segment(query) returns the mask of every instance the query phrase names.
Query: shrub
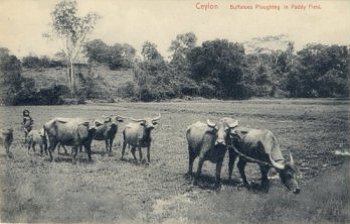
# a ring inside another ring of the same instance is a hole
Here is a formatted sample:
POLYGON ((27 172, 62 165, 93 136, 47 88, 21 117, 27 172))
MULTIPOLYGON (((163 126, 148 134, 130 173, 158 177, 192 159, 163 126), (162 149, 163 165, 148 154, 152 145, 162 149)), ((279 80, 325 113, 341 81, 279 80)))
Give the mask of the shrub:
POLYGON ((22 66, 28 68, 37 68, 35 69, 42 68, 48 68, 59 67, 63 67, 64 65, 65 64, 61 61, 54 60, 50 59, 46 56, 44 56, 40 58, 36 56, 27 56, 22 59, 22 66))
POLYGON ((130 81, 128 81, 122 86, 118 88, 117 92, 120 97, 124 97, 131 98, 135 99, 139 97, 138 96, 139 91, 137 86, 134 82, 130 81))

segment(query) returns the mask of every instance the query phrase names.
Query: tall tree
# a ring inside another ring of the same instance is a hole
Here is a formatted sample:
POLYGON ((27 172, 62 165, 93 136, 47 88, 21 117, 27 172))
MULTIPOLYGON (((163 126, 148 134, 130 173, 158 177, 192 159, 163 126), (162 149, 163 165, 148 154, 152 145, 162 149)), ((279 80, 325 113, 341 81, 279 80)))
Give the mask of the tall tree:
POLYGON ((229 97, 242 97, 242 89, 241 85, 242 77, 242 64, 244 57, 244 48, 242 44, 234 43, 224 39, 218 39, 216 40, 203 42, 201 47, 194 47, 188 55, 191 67, 191 77, 199 83, 205 83, 209 86, 215 86, 215 91, 214 96, 222 98, 229 97))
POLYGON ((347 71, 348 64, 347 60, 348 56, 348 52, 346 46, 342 46, 334 45, 330 46, 319 44, 310 44, 298 52, 292 68, 288 75, 286 88, 288 89, 292 97, 336 97, 340 96, 342 97, 347 96, 348 90, 347 81, 349 77, 347 71))
MULTIPOLYGON (((70 88, 73 95, 75 94, 75 82, 74 65, 78 57, 81 52, 82 48, 87 36, 94 28, 99 17, 100 16, 93 12, 89 12, 86 16, 80 17, 77 14, 77 2, 73 0, 63 0, 57 4, 51 13, 52 19, 51 27, 52 29, 52 34, 62 40, 65 46, 61 49, 65 56, 67 67, 68 84, 70 88)), ((45 34, 45 36, 50 36, 52 35, 45 34)))
POLYGON ((189 63, 187 59, 187 54, 196 46, 197 38, 194 33, 190 32, 189 33, 181 34, 177 35, 175 40, 172 41, 168 51, 172 52, 171 64, 172 64, 177 67, 183 67, 188 65, 189 63))

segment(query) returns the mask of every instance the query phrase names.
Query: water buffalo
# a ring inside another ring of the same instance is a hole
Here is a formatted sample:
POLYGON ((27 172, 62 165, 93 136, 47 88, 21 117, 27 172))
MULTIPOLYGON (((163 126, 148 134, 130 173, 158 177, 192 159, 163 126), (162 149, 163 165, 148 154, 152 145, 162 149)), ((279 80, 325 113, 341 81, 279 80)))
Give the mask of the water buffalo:
POLYGON ((257 163, 260 167, 262 177, 261 180, 261 186, 263 190, 268 191, 269 187, 268 172, 271 167, 275 168, 278 172, 282 182, 288 189, 294 193, 299 193, 300 191, 297 180, 298 171, 291 154, 290 155, 290 161, 286 162, 281 152, 279 144, 276 137, 271 131, 264 129, 253 129, 242 127, 238 127, 231 132, 230 137, 231 138, 233 147, 229 149, 229 178, 231 178, 234 162, 237 156, 239 156, 239 161, 237 165, 244 185, 249 186, 244 170, 247 162, 257 163))
POLYGON ((42 156, 44 149, 46 154, 47 154, 47 139, 45 135, 44 134, 44 130, 42 129, 40 130, 31 130, 28 134, 26 138, 26 142, 28 149, 28 154, 29 154, 31 147, 35 153, 35 146, 38 145, 39 145, 40 149, 40 153, 42 156))
POLYGON ((11 158, 10 147, 13 141, 13 130, 12 128, 8 128, 6 129, 0 129, 0 143, 2 144, 6 151, 7 156, 11 158))
POLYGON ((227 150, 227 142, 229 139, 229 135, 230 131, 238 125, 238 121, 234 119, 225 117, 225 118, 220 119, 218 123, 213 123, 209 120, 207 120, 207 123, 197 122, 188 127, 186 132, 186 136, 188 143, 189 161, 188 174, 192 176, 193 163, 195 158, 199 157, 198 167, 195 179, 194 184, 196 184, 199 177, 200 177, 201 171, 204 161, 208 160, 216 164, 216 183, 217 187, 220 183, 221 170, 223 159, 227 150))
POLYGON ((131 118, 132 122, 126 125, 126 126, 123 132, 123 142, 122 155, 121 159, 124 159, 125 149, 127 145, 131 146, 131 152, 136 162, 137 160, 135 153, 136 148, 140 149, 139 150, 140 161, 142 161, 142 153, 141 148, 146 146, 147 150, 147 159, 149 164, 150 162, 150 150, 152 138, 151 137, 151 132, 155 127, 156 124, 158 124, 157 120, 159 120, 161 116, 160 113, 157 117, 153 118, 135 119, 131 118))
POLYGON ((118 122, 122 122, 126 118, 116 115, 112 115, 110 116, 104 116, 105 120, 102 122, 96 120, 95 123, 96 131, 95 131, 93 139, 96 140, 100 141, 104 140, 106 145, 106 150, 110 155, 112 151, 112 147, 114 139, 118 130, 118 122))
POLYGON ((91 142, 93 138, 94 133, 96 129, 95 127, 90 125, 90 122, 79 118, 55 118, 44 124, 44 131, 47 136, 49 141, 49 145, 48 150, 50 157, 50 161, 53 161, 52 153, 58 143, 62 145, 72 146, 72 151, 73 161, 74 163, 79 147, 84 146, 85 150, 88 155, 89 160, 91 160, 91 142))

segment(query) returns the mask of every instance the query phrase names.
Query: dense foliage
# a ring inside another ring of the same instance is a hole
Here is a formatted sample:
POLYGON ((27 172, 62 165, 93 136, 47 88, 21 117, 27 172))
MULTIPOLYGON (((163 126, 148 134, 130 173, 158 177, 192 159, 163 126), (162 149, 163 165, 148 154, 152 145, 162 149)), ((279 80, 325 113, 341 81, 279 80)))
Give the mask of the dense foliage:
POLYGON ((50 87, 36 91, 35 86, 35 81, 30 78, 25 78, 21 76, 21 61, 17 59, 17 57, 13 55, 10 55, 8 49, 4 48, 0 48, 0 105, 19 105, 26 104, 47 105, 51 105, 63 103, 62 102, 61 96, 64 91, 65 86, 56 86, 54 85, 50 87))
POLYGON ((27 56, 22 58, 22 66, 28 68, 48 68, 61 67, 65 66, 63 62, 58 60, 54 60, 49 58, 46 56, 41 57, 33 56, 27 56))
POLYGON ((348 58, 349 50, 344 46, 326 46, 319 44, 309 45, 297 53, 296 61, 288 74, 286 87, 289 92, 291 97, 341 97, 348 96, 349 92, 348 85, 349 77, 348 64, 348 58))
POLYGON ((125 44, 122 45, 117 43, 110 47, 101 40, 97 39, 86 43, 84 47, 85 52, 89 62, 97 62, 102 64, 106 64, 112 70, 127 68, 131 68, 133 65, 133 60, 135 56, 136 51, 131 45, 125 44))
MULTIPOLYGON (((295 53, 293 42, 287 42, 284 50, 276 50, 257 48, 247 53, 243 44, 232 42, 224 39, 208 40, 197 46, 197 37, 192 33, 178 34, 169 47, 170 56, 167 61, 159 52, 155 43, 146 41, 143 45, 140 59, 136 55, 136 50, 128 44, 116 44, 109 46, 101 40, 94 40, 86 43, 84 51, 89 62, 85 69, 75 75, 77 80, 75 96, 83 99, 100 98, 109 99, 113 97, 112 91, 119 96, 134 100, 147 101, 156 101, 174 98, 200 97, 226 99, 242 99, 254 96, 261 97, 349 97, 349 46, 310 44, 295 53), (120 70, 131 69, 134 76, 133 80, 125 82, 119 89, 113 90, 107 88, 107 84, 103 80, 103 74, 95 75, 90 69, 97 64, 104 64, 113 70, 120 70)), ((21 77, 21 62, 6 49, 1 48, 1 103, 9 105, 22 103, 31 104, 51 104, 60 103, 60 97, 69 94, 67 86, 54 86, 33 93, 35 81, 21 77), (54 99, 44 99, 50 94, 54 99)), ((40 58, 32 56, 22 58, 22 66, 30 68, 42 68, 58 66, 59 63, 44 57, 40 58)))
POLYGON ((143 59, 135 63, 134 67, 135 79, 135 85, 127 84, 133 91, 127 91, 125 87, 122 95, 145 101, 159 100, 187 96, 197 96, 209 98, 232 99, 240 99, 253 96, 264 97, 349 97, 349 91, 348 86, 349 80, 348 61, 349 47, 334 45, 330 46, 318 44, 307 45, 304 49, 294 53, 294 46, 292 42, 288 42, 285 50, 269 50, 258 48, 253 52, 246 54, 243 45, 223 39, 202 42, 202 46, 196 46, 197 37, 192 33, 178 35, 172 43, 169 50, 172 54, 170 61, 165 61, 158 51, 156 44, 146 41, 143 46, 142 52, 143 59))

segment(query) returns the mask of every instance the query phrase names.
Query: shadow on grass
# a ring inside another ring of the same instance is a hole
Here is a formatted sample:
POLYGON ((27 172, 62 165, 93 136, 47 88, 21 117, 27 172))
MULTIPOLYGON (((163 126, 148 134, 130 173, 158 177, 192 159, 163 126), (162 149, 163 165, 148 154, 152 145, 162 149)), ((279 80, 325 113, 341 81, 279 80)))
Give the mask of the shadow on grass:
MULTIPOLYGON (((223 185, 230 186, 240 188, 245 188, 249 191, 253 193, 267 193, 266 189, 262 188, 260 184, 255 182, 251 182, 249 186, 245 186, 241 181, 242 180, 234 179, 229 180, 227 179, 221 179, 221 185, 223 185)), ((202 189, 212 190, 216 190, 220 189, 220 185, 216 185, 216 179, 214 176, 210 176, 205 174, 201 174, 201 175, 197 181, 197 182, 196 186, 202 189)), ((186 173, 187 174, 183 174, 183 178, 185 179, 188 184, 193 184, 195 179, 195 175, 194 173, 190 174, 186 173)))
POLYGON ((135 165, 140 166, 145 166, 145 167, 149 166, 149 165, 144 158, 142 161, 137 160, 136 162, 133 158, 124 158, 119 160, 121 160, 121 161, 135 165))
MULTIPOLYGON (((87 159, 89 158, 76 158, 75 162, 73 160, 71 157, 54 157, 53 162, 59 163, 79 163, 92 164, 95 162, 92 160, 87 159)), ((50 162, 50 159, 49 158, 45 158, 44 160, 50 162)))
POLYGON ((101 151, 99 150, 100 151, 94 150, 92 150, 91 153, 93 154, 102 155, 102 156, 107 154, 109 153, 105 151, 101 151))

